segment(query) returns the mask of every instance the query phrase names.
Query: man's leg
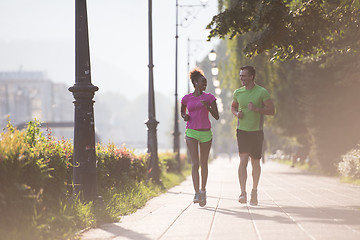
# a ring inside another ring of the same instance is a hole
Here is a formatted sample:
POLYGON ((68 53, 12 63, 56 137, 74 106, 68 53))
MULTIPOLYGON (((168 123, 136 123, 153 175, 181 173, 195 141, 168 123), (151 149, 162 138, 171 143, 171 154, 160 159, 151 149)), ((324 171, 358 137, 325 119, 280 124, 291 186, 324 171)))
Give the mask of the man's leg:
POLYGON ((257 190, 258 185, 260 177, 261 172, 260 159, 255 159, 251 158, 252 169, 253 185, 253 190, 257 190))
POLYGON ((248 163, 249 155, 248 153, 239 153, 240 158, 240 162, 238 170, 238 175, 240 186, 241 193, 242 192, 246 192, 246 188, 247 174, 247 167, 248 163))
POLYGON ((257 193, 257 189, 260 177, 261 172, 260 159, 257 159, 251 158, 252 168, 253 186, 253 188, 251 194, 250 205, 258 205, 257 193))
POLYGON ((240 162, 238 170, 238 177, 240 185, 241 194, 239 198, 239 202, 242 203, 246 203, 247 200, 246 195, 246 190, 247 172, 247 167, 248 163, 249 155, 248 153, 239 153, 240 158, 240 162))

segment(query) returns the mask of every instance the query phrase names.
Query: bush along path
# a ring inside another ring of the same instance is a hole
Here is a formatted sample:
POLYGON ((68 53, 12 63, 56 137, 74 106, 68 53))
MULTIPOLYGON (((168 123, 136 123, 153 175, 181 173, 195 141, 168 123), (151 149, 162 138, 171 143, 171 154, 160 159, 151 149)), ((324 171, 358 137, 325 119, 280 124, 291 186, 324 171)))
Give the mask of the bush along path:
MULTIPOLYGON (((360 185, 360 144, 356 144, 358 145, 341 156, 341 160, 335 166, 337 169, 337 173, 331 175, 327 174, 325 175, 339 177, 341 182, 353 184, 360 185)), ((272 159, 280 163, 288 165, 292 167, 296 167, 301 169, 315 173, 324 175, 324 170, 323 172, 319 165, 309 164, 312 162, 306 161, 300 161, 295 159, 291 159, 290 160, 288 156, 275 154, 274 155, 270 155, 270 159, 272 159)))
MULTIPOLYGON (((131 213, 145 205, 148 200, 184 180, 185 174, 173 172, 173 167, 176 163, 174 155, 170 153, 159 154, 159 161, 162 185, 157 185, 147 180, 147 162, 148 156, 144 154, 137 155, 125 147, 118 147, 113 144, 104 145, 98 144, 96 148, 97 152, 97 167, 98 189, 103 201, 98 203, 90 202, 82 202, 72 195, 72 161, 73 147, 71 142, 63 139, 59 140, 51 136, 51 131, 47 129, 47 136, 43 136, 39 129, 40 121, 29 121, 26 131, 20 131, 16 129, 9 123, 0 136, 0 237, 5 240, 18 240, 22 239, 33 240, 69 239, 76 238, 75 233, 83 229, 94 227, 107 222, 114 222, 119 220, 120 216, 131 213)), ((185 157, 181 156, 182 169, 189 169, 185 157)))

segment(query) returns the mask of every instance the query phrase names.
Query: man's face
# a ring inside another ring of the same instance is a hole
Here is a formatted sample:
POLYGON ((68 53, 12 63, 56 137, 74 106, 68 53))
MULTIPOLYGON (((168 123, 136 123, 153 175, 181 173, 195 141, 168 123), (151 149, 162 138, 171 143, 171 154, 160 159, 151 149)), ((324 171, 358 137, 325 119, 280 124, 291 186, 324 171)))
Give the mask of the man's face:
POLYGON ((242 82, 242 85, 246 87, 247 86, 253 81, 253 76, 249 74, 248 70, 240 70, 240 75, 239 73, 241 84, 242 82))

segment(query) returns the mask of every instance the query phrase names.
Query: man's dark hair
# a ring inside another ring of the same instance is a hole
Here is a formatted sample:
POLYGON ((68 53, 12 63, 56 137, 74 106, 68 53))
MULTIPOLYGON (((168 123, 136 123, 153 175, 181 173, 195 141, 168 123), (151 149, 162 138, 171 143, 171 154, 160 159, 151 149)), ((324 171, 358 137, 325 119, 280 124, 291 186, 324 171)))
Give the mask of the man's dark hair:
POLYGON ((241 70, 246 70, 250 73, 249 74, 253 76, 253 80, 255 79, 256 71, 254 67, 252 66, 244 66, 239 69, 241 70))

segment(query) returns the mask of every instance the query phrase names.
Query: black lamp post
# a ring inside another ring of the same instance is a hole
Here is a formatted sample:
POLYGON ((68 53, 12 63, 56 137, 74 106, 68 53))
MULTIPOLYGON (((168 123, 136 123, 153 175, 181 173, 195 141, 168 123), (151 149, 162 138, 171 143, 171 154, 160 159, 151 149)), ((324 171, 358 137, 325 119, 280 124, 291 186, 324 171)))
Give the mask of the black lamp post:
MULTIPOLYGON (((215 51, 213 50, 212 49, 208 55, 208 58, 211 63, 211 67, 212 81, 214 87, 216 98, 218 99, 217 101, 218 107, 220 114, 223 110, 223 107, 222 102, 220 96, 221 90, 219 87, 220 83, 217 79, 218 72, 218 68, 215 61, 216 61, 217 55, 215 51)), ((214 144, 214 157, 216 157, 218 152, 218 140, 217 143, 214 144)), ((218 127, 214 128, 214 131, 218 132, 218 127)))
POLYGON ((176 32, 175 41, 176 39, 175 48, 175 103, 174 130, 173 134, 174 138, 173 151, 175 153, 175 157, 178 164, 178 171, 182 170, 181 169, 180 160, 180 142, 179 135, 180 137, 179 126, 178 105, 178 88, 177 90, 178 84, 178 72, 177 74, 178 68, 177 70, 178 62, 178 0, 176 0, 176 32))
POLYGON ((175 157, 178 164, 178 171, 182 170, 181 169, 180 160, 180 140, 179 123, 178 104, 178 37, 179 39, 178 32, 178 27, 181 26, 178 22, 178 10, 179 6, 182 7, 205 7, 208 0, 200 0, 201 4, 202 5, 180 5, 178 4, 178 0, 176 0, 176 29, 175 42, 176 40, 175 47, 175 103, 174 130, 173 134, 174 138, 174 143, 173 152, 175 153, 175 157))
POLYGON ((90 61, 88 31, 86 0, 76 0, 75 3, 75 60, 75 68, 76 76, 74 85, 68 89, 72 92, 75 99, 74 103, 75 107, 74 136, 73 169, 74 194, 83 197, 85 201, 91 201, 97 198, 96 156, 95 149, 95 132, 94 128, 93 97, 98 88, 91 83, 90 61))
POLYGON ((153 59, 152 36, 152 0, 148 0, 148 20, 149 42, 149 78, 148 101, 148 119, 145 123, 148 129, 148 133, 147 152, 150 153, 150 162, 149 177, 153 179, 155 182, 159 182, 159 175, 158 156, 157 133, 157 129, 158 122, 155 117, 155 104, 154 95, 153 72, 153 59))
MULTIPOLYGON (((190 58, 192 55, 193 54, 197 53, 195 48, 195 53, 194 51, 191 55, 191 50, 192 50, 190 45, 192 44, 190 43, 197 42, 205 42, 205 40, 199 39, 190 39, 188 36, 187 43, 187 73, 191 72, 190 71, 190 58)), ((187 92, 190 93, 190 80, 188 77, 187 92)))

